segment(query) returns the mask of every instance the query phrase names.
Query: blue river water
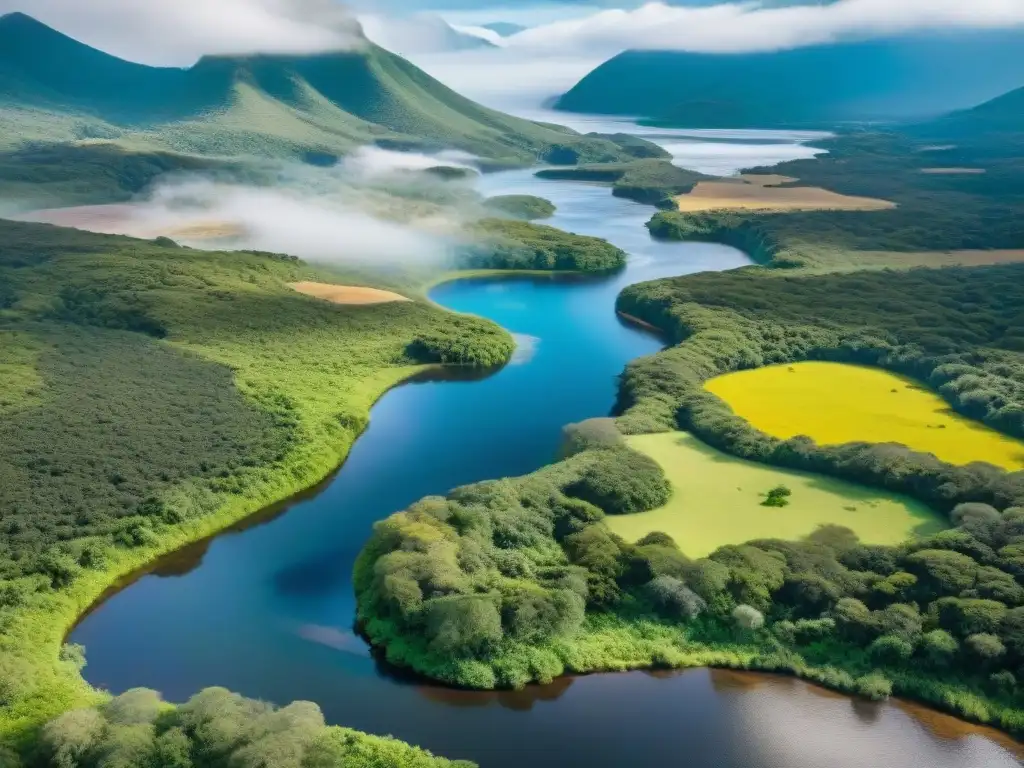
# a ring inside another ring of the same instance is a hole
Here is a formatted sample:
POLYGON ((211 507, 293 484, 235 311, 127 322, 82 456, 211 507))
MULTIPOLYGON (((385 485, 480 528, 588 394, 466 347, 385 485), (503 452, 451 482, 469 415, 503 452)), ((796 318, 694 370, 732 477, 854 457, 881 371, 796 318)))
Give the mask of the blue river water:
POLYGON ((378 734, 390 734, 449 757, 471 759, 488 768, 520 766, 662 766, 771 768, 901 766, 948 768, 1015 766, 1018 762, 992 736, 939 716, 914 715, 897 704, 864 706, 793 681, 702 670, 667 675, 625 674, 566 679, 520 692, 480 693, 453 691, 408 680, 377 663, 353 631, 352 565, 374 522, 420 498, 475 481, 527 473, 553 460, 564 424, 609 413, 615 399, 616 379, 629 360, 658 351, 661 340, 615 316, 614 299, 625 285, 666 276, 748 265, 745 255, 722 245, 653 242, 643 225, 653 209, 611 196, 606 188, 578 183, 536 180, 529 171, 487 175, 479 182, 485 194, 528 193, 547 197, 559 207, 551 225, 606 238, 631 254, 627 269, 611 278, 512 278, 465 280, 437 286, 430 298, 447 308, 488 317, 514 333, 520 345, 514 361, 495 374, 424 377, 390 391, 373 407, 370 429, 358 440, 344 466, 324 484, 213 539, 177 552, 102 602, 82 620, 69 639, 87 646, 87 680, 115 692, 141 686, 155 688, 175 702, 214 684, 269 701, 315 700, 330 721, 378 734))

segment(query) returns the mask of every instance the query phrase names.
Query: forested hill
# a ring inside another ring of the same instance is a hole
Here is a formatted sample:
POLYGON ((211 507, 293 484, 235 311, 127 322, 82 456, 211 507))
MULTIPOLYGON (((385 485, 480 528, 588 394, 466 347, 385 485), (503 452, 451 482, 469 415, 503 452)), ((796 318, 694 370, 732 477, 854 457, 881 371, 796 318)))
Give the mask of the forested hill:
POLYGON ((626 156, 613 141, 581 136, 569 130, 519 119, 484 107, 454 92, 404 59, 367 42, 357 50, 301 56, 271 55, 206 57, 190 69, 156 68, 124 61, 76 41, 21 13, 0 17, 0 117, 7 128, 0 146, 29 141, 69 141, 100 138, 130 146, 216 154, 288 155, 312 150, 342 153, 355 145, 375 142, 402 148, 458 148, 495 160, 526 162, 543 159, 565 162, 620 159, 626 156))
POLYGON ((1024 31, 1004 31, 943 36, 913 37, 805 47, 782 51, 750 53, 709 53, 626 51, 595 69, 559 100, 556 107, 565 111, 637 115, 662 123, 699 127, 725 127, 829 126, 837 122, 918 117, 969 107, 1024 83, 1024 59, 1018 53, 1024 46, 1024 31))
POLYGON ((1024 141, 1024 86, 970 109, 957 111, 933 121, 910 127, 909 132, 918 135, 952 139, 991 139, 997 136, 1005 138, 1009 136, 1017 136, 1024 141))

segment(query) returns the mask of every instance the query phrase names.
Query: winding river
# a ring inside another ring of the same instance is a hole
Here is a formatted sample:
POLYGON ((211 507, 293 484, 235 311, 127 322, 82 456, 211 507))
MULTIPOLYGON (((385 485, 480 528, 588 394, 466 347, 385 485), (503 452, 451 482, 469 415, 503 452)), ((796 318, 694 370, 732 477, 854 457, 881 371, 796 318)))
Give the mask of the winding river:
MULTIPOLYGON (((489 175, 480 182, 486 194, 527 193, 549 197, 559 208, 551 224, 574 232, 601 236, 630 252, 629 268, 617 276, 599 279, 475 279, 441 285, 430 296, 445 307, 489 317, 516 334, 520 347, 513 362, 492 376, 426 377, 392 390, 373 408, 371 428, 358 440, 343 468, 322 486, 214 538, 172 555, 95 607, 70 636, 88 648, 87 680, 116 692, 141 685, 159 690, 179 701, 212 684, 279 703, 304 698, 320 704, 330 722, 403 739, 449 757, 476 760, 483 768, 684 765, 694 768, 910 768, 997 768, 1017 765, 1011 740, 901 702, 875 705, 851 700, 793 680, 703 669, 670 674, 637 673, 568 678, 519 692, 472 693, 427 686, 381 667, 351 630, 355 607, 350 578, 352 565, 374 522, 424 496, 478 480, 527 473, 553 460, 564 424, 609 413, 618 375, 629 360, 659 350, 659 339, 620 320, 613 310, 615 296, 627 284, 677 274, 733 268, 749 263, 741 252, 715 244, 656 244, 643 227, 652 209, 612 197, 605 188, 570 182, 545 182, 519 171, 489 175)), ((811 152, 785 135, 729 144, 719 136, 658 136, 683 164, 719 173, 811 152)))

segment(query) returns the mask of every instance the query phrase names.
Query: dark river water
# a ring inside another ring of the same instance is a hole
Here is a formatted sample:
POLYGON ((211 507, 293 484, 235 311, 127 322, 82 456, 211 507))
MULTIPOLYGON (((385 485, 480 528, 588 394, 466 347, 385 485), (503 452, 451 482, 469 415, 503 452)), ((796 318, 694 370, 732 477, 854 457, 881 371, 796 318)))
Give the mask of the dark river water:
MULTIPOLYGON (((994 768, 1017 765, 1011 741, 946 717, 898 703, 869 705, 782 678, 700 670, 664 675, 638 673, 569 678, 520 692, 480 693, 452 691, 406 680, 380 667, 352 631, 354 600, 350 577, 353 563, 374 522, 424 496, 483 479, 527 473, 553 460, 564 424, 608 413, 614 401, 617 376, 631 359, 658 351, 660 340, 621 321, 614 313, 615 296, 628 284, 670 275, 733 268, 749 263, 739 251, 711 244, 655 244, 643 226, 653 209, 612 197, 607 189, 575 183, 538 181, 527 171, 486 176, 480 183, 488 194, 519 192, 544 195, 560 207, 551 224, 571 231, 605 237, 631 254, 628 269, 615 277, 593 280, 512 278, 458 281, 437 287, 430 296, 445 307, 490 318, 516 334, 520 349, 512 363, 493 375, 416 381, 393 389, 373 407, 370 429, 358 440, 341 471, 318 488, 211 540, 176 553, 93 609, 69 638, 87 647, 86 679, 113 692, 141 686, 157 689, 176 702, 214 684, 279 703, 300 699, 318 702, 329 721, 378 734, 390 734, 449 757, 475 760, 485 768, 584 766, 688 766, 694 768, 994 768)), ((721 148, 714 158, 716 170, 724 167, 721 148)), ((743 147, 741 163, 751 164, 749 147, 743 147)))

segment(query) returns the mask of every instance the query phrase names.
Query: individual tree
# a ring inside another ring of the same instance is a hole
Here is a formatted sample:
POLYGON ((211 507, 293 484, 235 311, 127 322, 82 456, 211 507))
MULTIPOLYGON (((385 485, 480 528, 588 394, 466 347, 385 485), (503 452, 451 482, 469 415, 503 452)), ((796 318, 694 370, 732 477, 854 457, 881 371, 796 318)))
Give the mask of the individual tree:
POLYGON ((952 662, 959 648, 959 643, 948 631, 937 629, 926 633, 923 637, 921 645, 921 652, 930 663, 937 668, 945 668, 952 662))

